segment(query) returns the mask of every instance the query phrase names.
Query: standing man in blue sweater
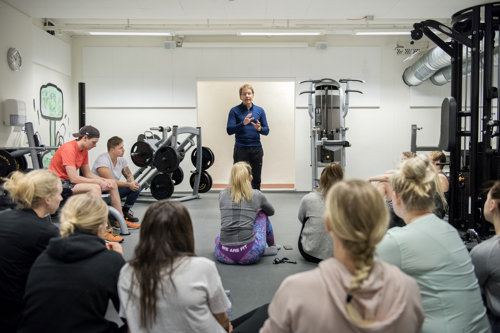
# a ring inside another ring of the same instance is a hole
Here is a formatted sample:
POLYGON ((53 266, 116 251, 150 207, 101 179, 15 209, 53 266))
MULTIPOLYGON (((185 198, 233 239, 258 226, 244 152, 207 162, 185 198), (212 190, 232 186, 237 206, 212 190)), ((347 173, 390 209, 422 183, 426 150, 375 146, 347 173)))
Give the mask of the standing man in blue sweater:
POLYGON ((253 104, 254 93, 253 86, 246 84, 239 88, 239 93, 242 103, 232 108, 229 113, 227 127, 227 132, 229 136, 235 134, 235 145, 233 155, 233 159, 234 163, 242 161, 248 162, 252 169, 252 185, 253 189, 260 190, 262 165, 264 153, 260 139, 260 135, 268 135, 269 131, 269 127, 267 121, 265 111, 260 107, 253 104))

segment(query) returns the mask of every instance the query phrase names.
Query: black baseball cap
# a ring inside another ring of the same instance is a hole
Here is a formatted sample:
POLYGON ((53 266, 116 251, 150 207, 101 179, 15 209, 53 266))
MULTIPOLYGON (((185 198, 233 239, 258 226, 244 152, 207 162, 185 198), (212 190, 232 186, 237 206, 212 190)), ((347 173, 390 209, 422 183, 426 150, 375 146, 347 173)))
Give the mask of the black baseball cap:
POLYGON ((85 125, 87 126, 83 126, 77 133, 73 133, 73 136, 77 138, 81 137, 86 136, 89 138, 98 138, 100 137, 100 133, 99 130, 94 127, 90 125, 85 125))

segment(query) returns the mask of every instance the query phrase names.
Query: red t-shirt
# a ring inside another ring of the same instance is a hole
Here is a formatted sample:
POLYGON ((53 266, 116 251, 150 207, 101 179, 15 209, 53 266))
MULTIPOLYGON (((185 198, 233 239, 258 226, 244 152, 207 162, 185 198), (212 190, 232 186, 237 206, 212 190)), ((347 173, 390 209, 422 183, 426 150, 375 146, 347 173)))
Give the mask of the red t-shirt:
POLYGON ((49 166, 49 170, 51 170, 58 175, 61 180, 69 179, 68 175, 66 171, 65 166, 74 166, 77 170, 83 165, 89 165, 88 156, 88 151, 84 148, 81 152, 75 139, 60 146, 54 155, 49 166))

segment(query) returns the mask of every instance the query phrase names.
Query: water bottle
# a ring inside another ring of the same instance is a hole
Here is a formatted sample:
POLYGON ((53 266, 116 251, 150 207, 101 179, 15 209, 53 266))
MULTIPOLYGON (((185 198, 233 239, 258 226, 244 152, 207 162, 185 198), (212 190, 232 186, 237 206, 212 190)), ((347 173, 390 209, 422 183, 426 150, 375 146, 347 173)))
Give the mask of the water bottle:
POLYGON ((228 298, 231 304, 230 310, 229 308, 227 311, 227 312, 230 322, 233 318, 232 319, 233 307, 233 300, 230 294, 230 290, 225 290, 226 295, 228 298))

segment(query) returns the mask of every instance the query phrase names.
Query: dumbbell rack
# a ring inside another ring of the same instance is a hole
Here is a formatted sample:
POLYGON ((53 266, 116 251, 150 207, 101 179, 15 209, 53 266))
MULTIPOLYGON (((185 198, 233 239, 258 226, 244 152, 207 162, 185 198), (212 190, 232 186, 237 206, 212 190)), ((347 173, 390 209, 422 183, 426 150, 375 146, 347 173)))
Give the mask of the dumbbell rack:
MULTIPOLYGON (((179 127, 175 125, 171 128, 167 126, 153 127, 149 130, 157 130, 162 132, 162 139, 155 143, 149 142, 150 145, 155 153, 163 147, 172 147, 175 151, 180 152, 189 144, 193 142, 193 141, 196 136, 196 145, 198 153, 202 151, 201 127, 179 127), (177 139, 180 134, 188 134, 188 136, 178 145, 177 139), (167 134, 172 131, 171 135, 167 134)), ((140 183, 143 190, 150 188, 153 179, 161 173, 158 169, 151 165, 150 165, 139 168, 134 174, 134 177, 138 183, 140 183)), ((169 200, 176 201, 187 201, 200 198, 198 193, 202 168, 202 154, 196 154, 196 167, 193 191, 190 195, 172 198, 173 197, 168 198, 169 200)), ((156 201, 155 199, 145 198, 145 194, 141 194, 137 201, 142 202, 152 202, 156 201)), ((192 145, 187 148, 186 153, 193 146, 192 145)))

